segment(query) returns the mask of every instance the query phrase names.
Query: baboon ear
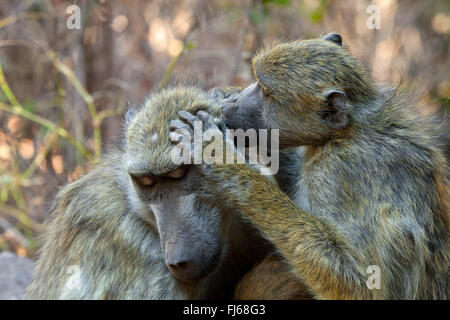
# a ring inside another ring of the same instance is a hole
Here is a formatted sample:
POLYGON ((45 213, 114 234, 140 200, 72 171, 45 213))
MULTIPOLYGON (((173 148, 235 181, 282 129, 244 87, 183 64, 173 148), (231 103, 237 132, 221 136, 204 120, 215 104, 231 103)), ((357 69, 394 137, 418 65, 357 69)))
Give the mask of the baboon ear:
POLYGON ((324 40, 330 41, 340 46, 342 46, 342 39, 341 35, 340 35, 336 33, 330 33, 321 38, 324 40))
POLYGON ((322 115, 323 120, 325 120, 330 127, 334 129, 342 129, 347 127, 349 121, 348 112, 346 106, 346 97, 344 92, 332 89, 325 92, 324 96, 326 100, 326 105, 322 115))

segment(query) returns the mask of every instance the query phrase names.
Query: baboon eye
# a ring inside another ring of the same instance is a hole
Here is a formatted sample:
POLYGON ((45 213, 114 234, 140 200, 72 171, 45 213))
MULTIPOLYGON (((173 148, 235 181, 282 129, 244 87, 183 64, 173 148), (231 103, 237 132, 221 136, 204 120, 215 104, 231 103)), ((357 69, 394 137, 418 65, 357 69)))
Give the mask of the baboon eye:
POLYGON ((139 186, 147 188, 153 187, 156 181, 151 177, 149 176, 142 176, 138 177, 136 176, 132 176, 133 179, 139 186))
POLYGON ((165 176, 165 177, 173 179, 180 179, 184 177, 186 175, 187 171, 187 167, 183 166, 182 166, 172 171, 167 173, 165 176))

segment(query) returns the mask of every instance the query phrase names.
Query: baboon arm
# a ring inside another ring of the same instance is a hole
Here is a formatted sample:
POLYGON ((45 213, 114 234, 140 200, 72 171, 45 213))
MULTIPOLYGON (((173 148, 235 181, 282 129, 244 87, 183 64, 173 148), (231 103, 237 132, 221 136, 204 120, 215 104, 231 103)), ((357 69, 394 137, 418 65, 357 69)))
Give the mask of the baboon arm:
POLYGON ((301 300, 312 299, 312 296, 305 284, 292 274, 290 266, 280 257, 275 254, 268 254, 263 260, 252 268, 239 282, 235 289, 234 296, 235 300, 301 300))
POLYGON ((330 225, 298 207, 283 193, 263 176, 245 165, 233 164, 217 165, 211 166, 203 164, 203 172, 205 176, 205 191, 220 196, 225 205, 239 208, 242 212, 263 234, 266 238, 272 242, 305 283, 313 290, 317 297, 331 299, 356 299, 373 298, 373 290, 368 290, 365 283, 365 270, 361 266, 365 265, 352 247, 334 226, 330 225))

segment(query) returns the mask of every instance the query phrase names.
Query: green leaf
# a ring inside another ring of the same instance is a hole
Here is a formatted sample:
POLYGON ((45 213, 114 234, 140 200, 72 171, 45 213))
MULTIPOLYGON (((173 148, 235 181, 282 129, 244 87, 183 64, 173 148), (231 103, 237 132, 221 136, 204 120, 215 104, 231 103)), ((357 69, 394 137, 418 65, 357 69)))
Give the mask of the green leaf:
POLYGON ((262 1, 263 5, 272 4, 282 6, 288 6, 290 4, 290 0, 264 0, 262 1))
POLYGON ((261 16, 260 15, 256 10, 252 9, 250 9, 249 16, 250 18, 254 24, 258 24, 261 20, 261 16))
POLYGON ((185 50, 187 50, 187 51, 195 48, 196 46, 197 45, 193 42, 187 42, 185 45, 185 50))

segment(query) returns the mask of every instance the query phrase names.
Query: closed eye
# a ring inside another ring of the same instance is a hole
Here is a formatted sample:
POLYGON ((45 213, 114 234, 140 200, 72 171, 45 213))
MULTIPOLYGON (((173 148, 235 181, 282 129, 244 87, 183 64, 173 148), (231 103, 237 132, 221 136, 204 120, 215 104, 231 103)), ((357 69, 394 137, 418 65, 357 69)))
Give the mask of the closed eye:
POLYGON ((131 175, 133 181, 141 187, 148 188, 150 188, 154 186, 156 182, 156 180, 150 176, 137 176, 131 175))
POLYGON ((186 166, 181 166, 176 169, 165 174, 164 177, 172 179, 179 179, 183 178, 186 174, 188 169, 186 166))
POLYGON ((263 87, 258 84, 259 87, 261 91, 261 94, 265 97, 269 97, 271 96, 269 92, 263 87))
POLYGON ((165 174, 154 176, 156 175, 136 175, 130 174, 131 177, 134 182, 135 183, 139 186, 143 188, 151 188, 156 184, 158 180, 169 179, 179 179, 183 178, 186 174, 188 170, 188 166, 181 166, 174 170, 169 172, 163 173, 165 174))

